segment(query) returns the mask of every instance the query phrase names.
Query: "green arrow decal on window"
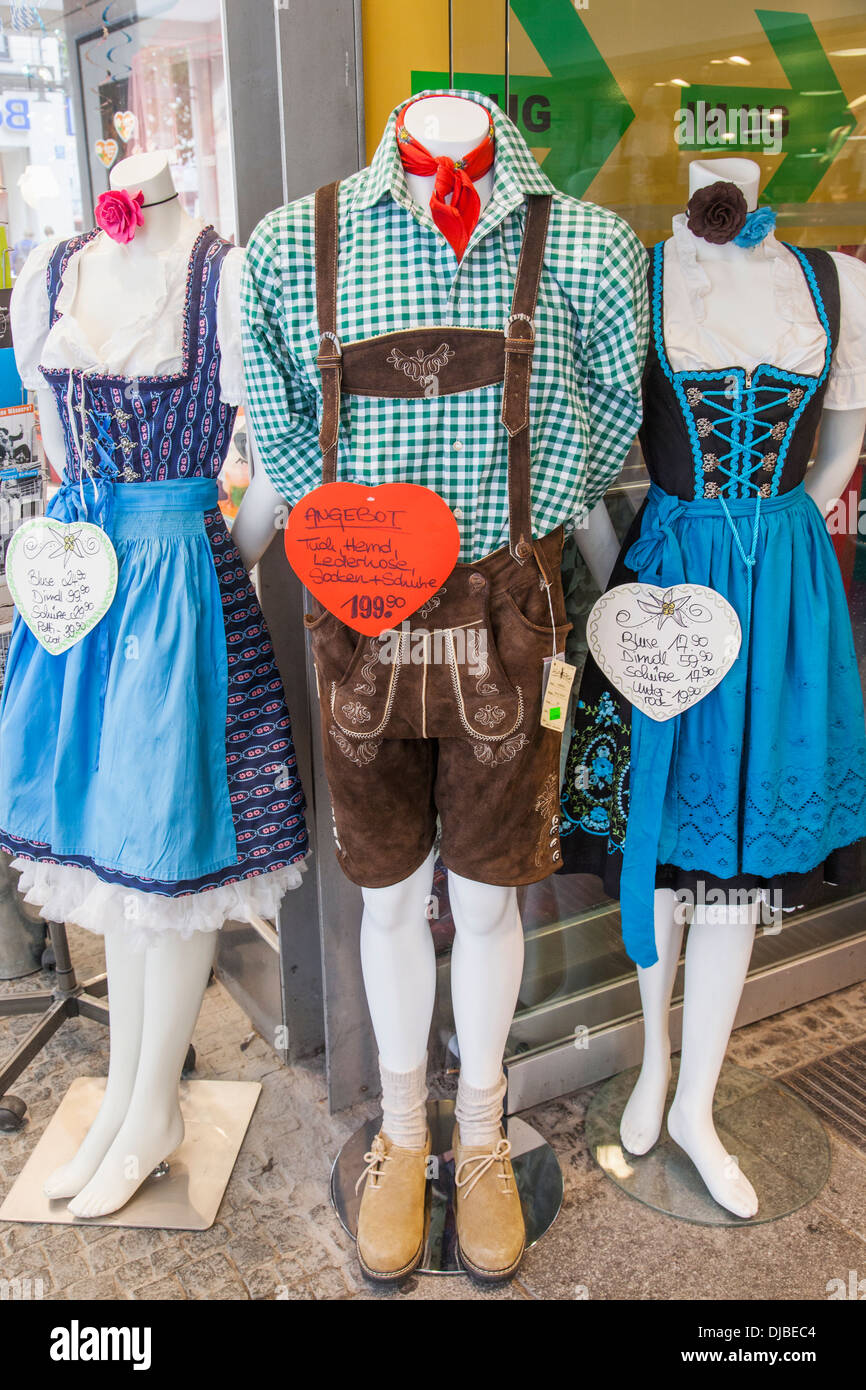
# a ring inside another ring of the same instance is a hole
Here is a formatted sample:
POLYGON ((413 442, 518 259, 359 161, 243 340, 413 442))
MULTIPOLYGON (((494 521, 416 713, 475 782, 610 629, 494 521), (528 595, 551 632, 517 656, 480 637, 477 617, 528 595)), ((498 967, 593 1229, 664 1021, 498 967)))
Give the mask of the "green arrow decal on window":
POLYGON ((719 153, 751 153, 780 152, 785 156, 764 190, 761 200, 787 204, 808 200, 856 124, 832 66, 806 13, 759 10, 755 12, 790 84, 787 88, 737 87, 698 84, 684 90, 681 113, 690 113, 690 119, 681 123, 678 139, 682 149, 719 153))
MULTIPOLYGON (((857 124, 807 13, 756 9, 756 15, 790 84, 780 88, 697 84, 683 89, 676 138, 682 150, 713 153, 783 154, 783 159, 764 190, 761 200, 783 203, 806 202, 857 124)), ((557 187, 581 197, 633 121, 635 114, 570 0, 514 0, 510 8, 548 68, 550 76, 511 76, 509 113, 531 146, 548 148, 542 167, 557 187)), ((504 105, 503 74, 455 72, 455 86, 484 92, 504 105)), ((414 71, 411 91, 448 86, 447 72, 414 71)))
MULTIPOLYGON (((574 196, 581 197, 634 119, 633 111, 570 0, 512 0, 511 9, 552 75, 510 77, 509 113, 530 146, 550 149, 543 162, 544 171, 556 186, 574 196)), ((483 92, 505 106, 503 74, 455 72, 454 87, 483 92)), ((412 94, 430 87, 448 87, 447 72, 412 71, 412 94)))

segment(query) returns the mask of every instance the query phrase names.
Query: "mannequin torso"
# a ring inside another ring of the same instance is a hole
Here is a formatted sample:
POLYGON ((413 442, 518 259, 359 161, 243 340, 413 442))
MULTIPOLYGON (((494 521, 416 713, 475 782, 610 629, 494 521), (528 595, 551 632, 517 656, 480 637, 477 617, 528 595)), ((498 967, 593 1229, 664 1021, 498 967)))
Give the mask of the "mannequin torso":
MULTIPOLYGON (((61 476, 66 463, 66 445, 57 399, 34 363, 58 368, 69 362, 81 369, 107 371, 132 377, 180 370, 185 284, 191 254, 203 224, 185 212, 176 197, 167 151, 124 159, 112 172, 112 184, 134 195, 141 191, 145 200, 144 221, 131 242, 120 245, 104 233, 90 239, 69 260, 57 306, 60 316, 49 333, 47 293, 44 272, 38 267, 29 271, 29 285, 17 287, 13 302, 13 320, 19 303, 16 343, 31 363, 29 385, 37 392, 43 448, 56 473, 61 476)), ((221 352, 220 384, 224 400, 236 405, 244 398, 240 333, 240 281, 243 252, 234 248, 226 254, 218 292, 218 323, 221 352)))

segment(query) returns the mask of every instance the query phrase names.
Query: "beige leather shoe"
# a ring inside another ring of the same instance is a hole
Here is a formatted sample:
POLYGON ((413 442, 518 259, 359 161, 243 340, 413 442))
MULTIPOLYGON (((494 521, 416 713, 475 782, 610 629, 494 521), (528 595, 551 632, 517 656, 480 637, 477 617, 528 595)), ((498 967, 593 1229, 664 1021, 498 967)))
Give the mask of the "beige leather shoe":
POLYGON ((364 1273, 373 1280, 389 1282, 404 1278, 418 1266, 423 1252, 426 1214, 427 1162, 431 1148, 431 1137, 428 1129, 425 1149, 409 1150, 394 1145, 384 1130, 377 1134, 365 1159, 367 1165, 356 1184, 356 1192, 366 1180, 359 1213, 357 1237, 358 1260, 364 1273))
POLYGON ((455 1125, 452 1140, 455 1165, 456 1217, 460 1257, 469 1272, 482 1282, 495 1283, 510 1279, 519 1267, 525 1250, 525 1225, 510 1157, 511 1146, 501 1129, 499 1141, 493 1146, 463 1146, 460 1141, 459 1125, 455 1125))

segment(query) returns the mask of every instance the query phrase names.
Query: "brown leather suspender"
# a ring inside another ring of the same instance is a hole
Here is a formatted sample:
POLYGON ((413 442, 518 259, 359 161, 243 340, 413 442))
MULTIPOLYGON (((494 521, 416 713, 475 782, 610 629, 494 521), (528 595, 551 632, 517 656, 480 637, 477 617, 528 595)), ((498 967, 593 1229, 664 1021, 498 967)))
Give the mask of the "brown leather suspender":
POLYGON ((532 554, 529 392, 535 336, 533 319, 542 269, 551 198, 544 195, 528 196, 525 229, 506 332, 453 327, 409 329, 342 346, 337 334, 338 182, 319 188, 315 201, 316 288, 320 340, 317 361, 321 376, 323 406, 319 438, 323 464, 323 482, 335 481, 342 392, 392 397, 417 397, 427 394, 426 387, 435 378, 437 396, 503 381, 502 422, 508 434, 509 550, 516 561, 522 565, 532 554))
POLYGON ((334 182, 318 189, 315 198, 315 258, 317 309, 320 338, 317 362, 321 376, 323 405, 319 439, 323 463, 323 483, 336 481, 337 452, 340 412, 342 365, 342 350, 336 331, 337 270, 339 233, 337 204, 339 183, 334 182))
POLYGON ((510 315, 506 325, 504 385, 501 417, 509 436, 508 475, 510 550, 513 558, 523 563, 532 553, 531 478, 529 414, 529 391, 535 340, 534 316, 543 261, 551 199, 548 195, 529 196, 524 236, 515 281, 510 315))

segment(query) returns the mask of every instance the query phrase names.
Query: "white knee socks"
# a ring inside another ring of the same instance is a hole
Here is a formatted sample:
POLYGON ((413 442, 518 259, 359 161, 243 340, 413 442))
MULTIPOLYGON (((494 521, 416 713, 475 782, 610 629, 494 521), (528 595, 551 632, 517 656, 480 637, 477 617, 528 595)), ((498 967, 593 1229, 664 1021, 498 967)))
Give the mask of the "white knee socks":
MULTIPOLYGON (((402 1148, 419 1150, 425 1147, 427 1131, 426 1103, 428 1094, 426 1080, 427 1057, 413 1072, 393 1072, 380 1063, 382 1094, 382 1129, 393 1142, 402 1148)), ((459 1125, 462 1144, 470 1146, 494 1145, 500 1136, 506 1083, 504 1073, 492 1087, 480 1088, 470 1086, 460 1074, 454 1115, 459 1125)))
POLYGON ((461 1144, 468 1146, 495 1145, 500 1136, 504 1098, 507 1086, 504 1072, 495 1086, 487 1088, 477 1088, 469 1085, 461 1074, 459 1078, 455 1115, 459 1125, 461 1144))
POLYGON ((382 1129, 392 1142, 402 1148, 420 1150, 425 1149, 427 1130, 426 1102, 428 1093, 426 1084, 427 1054, 418 1069, 407 1072, 395 1072, 388 1069, 380 1062, 382 1093, 382 1129))

